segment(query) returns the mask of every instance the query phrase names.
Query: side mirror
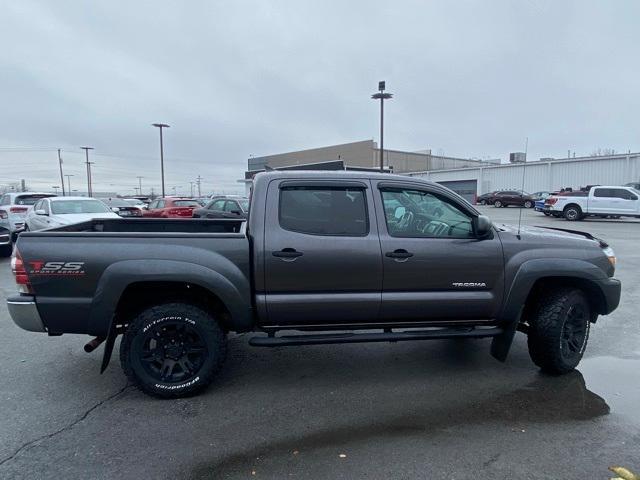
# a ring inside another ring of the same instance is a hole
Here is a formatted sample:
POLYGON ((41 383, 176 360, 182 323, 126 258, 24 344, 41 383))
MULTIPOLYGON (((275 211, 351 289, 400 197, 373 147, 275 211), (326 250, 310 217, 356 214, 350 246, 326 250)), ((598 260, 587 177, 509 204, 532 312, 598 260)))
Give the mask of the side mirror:
POLYGON ((38 209, 37 211, 36 209, 34 213, 37 215, 41 215, 46 216, 48 215, 44 209, 38 209))
POLYGON ((476 219, 476 234, 481 238, 487 236, 491 232, 492 226, 492 222, 490 218, 484 215, 479 215, 476 219))

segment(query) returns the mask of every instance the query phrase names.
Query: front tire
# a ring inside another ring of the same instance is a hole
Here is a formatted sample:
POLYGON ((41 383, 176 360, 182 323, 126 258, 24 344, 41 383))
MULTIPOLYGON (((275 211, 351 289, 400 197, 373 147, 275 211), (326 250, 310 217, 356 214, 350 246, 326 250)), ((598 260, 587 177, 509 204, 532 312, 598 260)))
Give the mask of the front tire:
POLYGON ((184 303, 167 303, 146 309, 133 319, 123 337, 120 348, 120 358, 122 367, 129 380, 147 394, 163 398, 177 398, 192 395, 202 391, 210 384, 223 363, 226 353, 226 335, 211 314, 197 306, 184 303))
POLYGON ((495 208, 499 208, 503 207, 503 203, 499 200, 495 200, 494 202, 494 206, 495 208))
POLYGON ((533 362, 545 372, 553 374, 564 374, 574 369, 580 362, 587 344, 590 326, 590 306, 584 294, 581 290, 570 288, 565 288, 542 296, 533 314, 528 335, 528 347, 530 356, 533 362))

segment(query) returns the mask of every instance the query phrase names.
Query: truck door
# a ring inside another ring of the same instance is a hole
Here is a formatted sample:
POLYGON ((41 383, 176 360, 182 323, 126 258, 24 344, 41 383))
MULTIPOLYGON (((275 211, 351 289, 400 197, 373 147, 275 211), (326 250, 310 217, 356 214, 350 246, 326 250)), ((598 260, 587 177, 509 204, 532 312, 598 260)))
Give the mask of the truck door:
POLYGON ((612 188, 604 188, 600 187, 593 189, 592 193, 588 198, 588 213, 601 214, 619 214, 620 204, 620 199, 616 197, 612 188))
POLYGON ((476 212, 444 189, 415 184, 374 182, 384 269, 381 321, 436 321, 459 320, 489 320, 495 318, 502 304, 504 282, 502 246, 496 234, 483 239, 476 238, 474 230, 476 212))
POLYGON ((269 325, 292 325, 335 324, 376 321, 379 313, 382 283, 382 259, 371 190, 369 181, 315 181, 275 180, 269 184, 266 203, 264 251, 265 297, 269 325))

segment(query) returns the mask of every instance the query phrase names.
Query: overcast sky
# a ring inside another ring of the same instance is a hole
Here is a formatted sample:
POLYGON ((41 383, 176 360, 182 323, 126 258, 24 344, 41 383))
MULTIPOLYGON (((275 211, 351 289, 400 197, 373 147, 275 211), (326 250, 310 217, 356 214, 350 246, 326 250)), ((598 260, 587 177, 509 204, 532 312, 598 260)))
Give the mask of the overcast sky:
POLYGON ((378 105, 369 98, 382 78, 395 96, 386 107, 385 147, 410 151, 430 148, 436 153, 462 157, 497 158, 522 149, 529 136, 529 159, 566 156, 568 148, 583 156, 598 148, 640 151, 640 27, 640 1, 596 1, 359 1, 134 1, 85 2, 23 0, 3 3, 0 19, 0 184, 25 178, 33 189, 59 185, 56 148, 63 148, 65 173, 73 174, 72 188, 87 189, 81 145, 92 146, 94 190, 132 193, 141 174, 144 186, 160 187, 158 131, 149 124, 162 121, 171 125, 165 136, 166 184, 185 193, 198 174, 203 177, 203 191, 244 191, 236 180, 242 177, 249 157, 373 138, 378 141, 378 105))

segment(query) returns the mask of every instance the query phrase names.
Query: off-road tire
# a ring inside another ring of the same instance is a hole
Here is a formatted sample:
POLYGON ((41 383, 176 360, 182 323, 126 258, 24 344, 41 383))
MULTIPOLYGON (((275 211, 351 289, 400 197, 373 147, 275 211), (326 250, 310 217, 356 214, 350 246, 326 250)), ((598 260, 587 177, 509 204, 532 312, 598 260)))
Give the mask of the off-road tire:
POLYGON ((565 288, 552 291, 547 291, 541 295, 529 321, 530 325, 528 336, 528 348, 531 359, 543 372, 554 374, 564 374, 574 369, 580 362, 587 344, 590 325, 590 308, 586 297, 581 290, 572 288, 565 288), (571 340, 571 345, 564 339, 571 334, 577 334, 571 340), (576 317, 575 313, 580 313, 580 318, 576 317))
POLYGON ((582 210, 579 206, 575 205, 570 205, 564 208, 563 213, 564 218, 568 221, 575 221, 582 220, 583 216, 582 210))
POLYGON ((131 382, 147 394, 163 398, 177 398, 193 395, 202 391, 210 384, 221 367, 226 355, 226 335, 214 317, 209 313, 195 305, 175 302, 158 305, 144 310, 131 321, 123 337, 120 347, 120 359, 122 368, 131 382), (181 341, 200 353, 189 353, 185 358, 185 350, 179 352, 181 341), (169 372, 172 381, 164 381, 165 362, 174 362, 169 372), (193 372, 184 369, 184 364, 194 366, 193 372), (183 376, 178 371, 175 375, 179 378, 173 377, 177 365, 183 376), (204 346, 203 352, 200 345, 204 346))
POLYGON ((499 200, 495 200, 494 202, 494 206, 495 208, 499 208, 503 207, 503 203, 499 200))

